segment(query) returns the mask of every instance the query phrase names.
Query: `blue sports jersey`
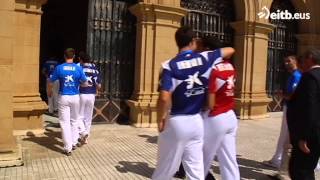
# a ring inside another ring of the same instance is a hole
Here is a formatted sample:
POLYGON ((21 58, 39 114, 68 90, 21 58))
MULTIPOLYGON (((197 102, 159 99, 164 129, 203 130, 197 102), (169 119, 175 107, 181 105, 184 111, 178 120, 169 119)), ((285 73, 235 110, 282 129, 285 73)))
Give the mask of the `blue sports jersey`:
POLYGON ((75 63, 64 63, 62 64, 57 66, 54 71, 51 77, 50 76, 50 81, 53 82, 57 80, 59 80, 60 85, 59 90, 59 94, 64 95, 74 95, 79 94, 79 86, 81 82, 83 82, 87 81, 87 78, 84 73, 81 67, 76 65, 75 63))
POLYGON ((300 81, 302 75, 300 71, 299 70, 295 70, 290 76, 288 79, 287 83, 286 94, 292 94, 298 85, 300 81))
POLYGON ((60 62, 56 59, 50 59, 46 61, 45 62, 43 65, 43 70, 44 68, 49 77, 51 76, 55 68, 59 63, 60 62))
POLYGON ((82 66, 84 72, 88 80, 88 85, 89 86, 85 87, 80 86, 80 93, 83 94, 96 94, 96 85, 101 83, 100 76, 99 78, 99 73, 96 67, 93 63, 84 63, 82 66))
POLYGON ((217 61, 222 60, 220 50, 214 51, 207 51, 200 54, 190 51, 186 51, 182 52, 172 59, 163 63, 162 66, 163 70, 161 75, 160 86, 160 90, 163 90, 172 92, 172 100, 171 115, 190 115, 199 113, 203 107, 206 99, 206 93, 208 84, 208 80, 213 66, 217 61))

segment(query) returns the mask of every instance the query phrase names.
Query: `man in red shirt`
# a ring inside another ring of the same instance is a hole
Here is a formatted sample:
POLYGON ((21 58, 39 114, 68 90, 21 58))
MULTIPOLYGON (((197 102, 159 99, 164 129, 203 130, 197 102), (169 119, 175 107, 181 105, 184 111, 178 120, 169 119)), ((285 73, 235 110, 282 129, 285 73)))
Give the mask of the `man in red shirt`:
POLYGON ((234 112, 234 91, 235 85, 234 85, 236 73, 234 68, 229 61, 220 59, 220 61, 216 61, 209 80, 208 97, 208 105, 210 110, 209 114, 204 114, 204 153, 204 165, 205 175, 208 174, 214 156, 217 155, 219 161, 221 177, 225 180, 240 180, 240 175, 238 165, 236 158, 236 133, 238 125, 238 121, 234 112))

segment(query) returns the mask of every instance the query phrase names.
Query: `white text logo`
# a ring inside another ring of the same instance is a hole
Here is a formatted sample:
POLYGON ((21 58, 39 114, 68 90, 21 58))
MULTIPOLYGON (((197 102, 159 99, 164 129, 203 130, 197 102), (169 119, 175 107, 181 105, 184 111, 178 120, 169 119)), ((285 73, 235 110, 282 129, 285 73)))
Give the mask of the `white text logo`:
POLYGON ((311 17, 310 13, 292 13, 287 10, 279 10, 279 9, 275 12, 270 12, 270 11, 265 5, 258 14, 257 14, 259 18, 270 19, 268 18, 275 20, 280 19, 284 20, 288 20, 293 19, 291 20, 298 19, 304 19, 308 20, 312 18, 311 17))

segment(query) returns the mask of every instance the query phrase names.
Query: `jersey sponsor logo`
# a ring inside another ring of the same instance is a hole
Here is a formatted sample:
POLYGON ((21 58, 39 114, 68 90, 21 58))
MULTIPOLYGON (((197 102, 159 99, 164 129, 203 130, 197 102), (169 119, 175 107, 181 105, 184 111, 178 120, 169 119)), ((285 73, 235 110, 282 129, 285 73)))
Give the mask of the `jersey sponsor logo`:
POLYGON ((75 71, 76 68, 72 66, 65 66, 64 65, 63 70, 70 71, 75 71))
POLYGON ((184 81, 188 83, 187 88, 188 89, 192 89, 194 86, 194 84, 203 85, 203 84, 199 78, 198 75, 199 77, 199 72, 197 72, 193 75, 188 75, 189 78, 185 80, 184 81))
POLYGON ((226 89, 227 89, 225 93, 227 97, 228 96, 234 96, 234 95, 235 79, 233 75, 229 77, 228 78, 226 81, 226 89))
POLYGON ((67 87, 71 87, 75 86, 73 78, 73 75, 67 75, 65 78, 64 86, 67 87))
POLYGON ((205 92, 205 88, 203 87, 197 87, 199 88, 195 88, 188 90, 184 93, 186 97, 196 96, 197 95, 204 94, 205 92))
POLYGON ((194 88, 195 83, 196 84, 202 86, 203 84, 199 78, 199 72, 197 72, 193 75, 188 75, 189 78, 183 81, 187 82, 188 85, 186 86, 187 90, 184 94, 185 94, 186 97, 189 97, 198 95, 203 94, 205 93, 205 89, 204 87, 200 87, 194 88))
POLYGON ((201 57, 197 57, 199 58, 195 58, 188 60, 177 62, 177 66, 179 70, 192 68, 193 67, 204 65, 203 64, 201 57))

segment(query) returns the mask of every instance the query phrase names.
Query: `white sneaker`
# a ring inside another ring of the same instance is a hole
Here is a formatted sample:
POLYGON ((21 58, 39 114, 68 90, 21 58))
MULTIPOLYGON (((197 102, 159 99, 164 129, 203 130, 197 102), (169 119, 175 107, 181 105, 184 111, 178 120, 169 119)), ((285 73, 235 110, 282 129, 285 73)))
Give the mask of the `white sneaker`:
POLYGON ((318 161, 318 163, 314 171, 317 172, 319 172, 320 170, 320 161, 318 161))

